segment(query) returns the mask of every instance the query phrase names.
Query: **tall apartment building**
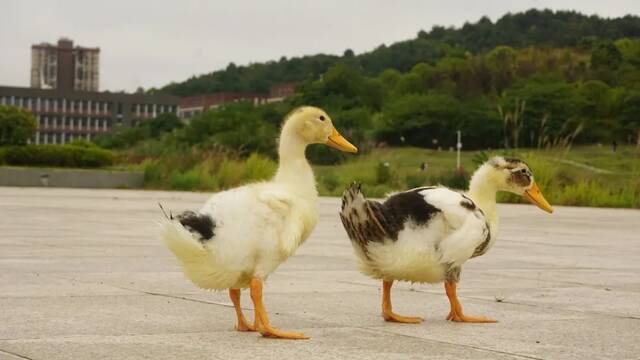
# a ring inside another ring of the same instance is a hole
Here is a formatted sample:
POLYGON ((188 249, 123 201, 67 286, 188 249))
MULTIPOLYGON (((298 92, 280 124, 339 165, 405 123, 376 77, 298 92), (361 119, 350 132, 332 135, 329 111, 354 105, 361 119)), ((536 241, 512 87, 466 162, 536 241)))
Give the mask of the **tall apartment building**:
POLYGON ((62 91, 99 91, 99 48, 90 48, 78 46, 74 47, 72 39, 61 38, 56 45, 45 43, 32 45, 31 60, 31 87, 42 89, 58 89, 62 91))

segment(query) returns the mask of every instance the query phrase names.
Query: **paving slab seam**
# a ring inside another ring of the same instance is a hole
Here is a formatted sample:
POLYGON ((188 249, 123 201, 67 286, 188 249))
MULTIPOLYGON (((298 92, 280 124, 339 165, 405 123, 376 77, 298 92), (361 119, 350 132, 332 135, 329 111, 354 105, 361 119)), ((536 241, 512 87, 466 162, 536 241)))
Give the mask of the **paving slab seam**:
POLYGON ((0 354, 4 353, 9 355, 23 359, 31 360, 35 360, 34 359, 17 353, 11 352, 6 350, 0 349, 0 354))
MULTIPOLYGON (((387 331, 381 328, 381 332, 391 335, 398 336, 406 337, 422 341, 426 341, 468 348, 481 351, 511 356, 513 357, 526 359, 537 360, 545 360, 545 358, 541 358, 532 356, 514 353, 487 348, 471 345, 459 343, 445 341, 428 338, 423 338, 415 336, 387 331)), ((359 329, 371 331, 370 329, 364 328, 359 329)))

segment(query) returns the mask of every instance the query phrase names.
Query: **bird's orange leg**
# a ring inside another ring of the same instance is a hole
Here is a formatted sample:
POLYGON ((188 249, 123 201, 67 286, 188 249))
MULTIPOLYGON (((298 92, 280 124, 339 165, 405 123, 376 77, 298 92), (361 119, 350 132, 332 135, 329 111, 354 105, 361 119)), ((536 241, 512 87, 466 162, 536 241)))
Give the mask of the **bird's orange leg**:
POLYGON ((240 299, 241 295, 241 289, 235 289, 229 288, 229 295, 234 306, 236 312, 237 318, 237 324, 235 328, 238 331, 256 331, 255 326, 248 324, 248 323, 242 312, 240 299))
POLYGON ((260 332, 265 337, 269 337, 287 339, 308 339, 310 338, 301 333, 293 332, 286 332, 275 328, 270 325, 268 315, 262 301, 262 291, 263 285, 261 279, 253 277, 250 283, 250 293, 254 304, 255 312, 255 324, 256 330, 260 332))
POLYGON ((455 282, 445 281, 445 287, 446 293, 450 303, 451 309, 449 314, 446 319, 456 322, 484 323, 494 323, 498 321, 482 317, 467 316, 463 314, 462 307, 457 297, 457 293, 456 291, 457 285, 455 282))
POLYGON ((418 324, 416 323, 420 323, 424 320, 419 317, 409 317, 403 316, 393 313, 392 309, 391 298, 391 289, 393 282, 393 280, 388 281, 383 279, 383 286, 382 309, 382 315, 385 320, 390 322, 409 323, 418 324))

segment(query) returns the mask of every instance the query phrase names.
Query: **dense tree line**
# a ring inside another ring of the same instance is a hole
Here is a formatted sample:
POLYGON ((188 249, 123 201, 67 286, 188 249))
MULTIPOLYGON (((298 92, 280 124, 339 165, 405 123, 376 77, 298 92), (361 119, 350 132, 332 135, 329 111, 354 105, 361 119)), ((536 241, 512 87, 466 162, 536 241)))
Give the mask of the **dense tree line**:
POLYGON ((272 84, 287 82, 302 82, 316 79, 337 64, 344 64, 357 68, 365 75, 376 76, 388 68, 404 72, 411 70, 413 66, 419 63, 435 64, 439 60, 445 57, 458 57, 467 53, 477 54, 488 51, 500 45, 505 45, 518 49, 534 46, 555 48, 562 47, 581 47, 587 50, 600 41, 640 36, 640 17, 630 15, 620 18, 609 19, 596 16, 588 16, 571 11, 530 10, 522 13, 507 14, 494 23, 485 17, 474 23, 467 23, 460 28, 447 28, 437 25, 429 31, 420 31, 416 38, 392 44, 388 46, 382 45, 372 51, 357 55, 348 49, 340 56, 322 54, 288 59, 284 57, 277 61, 239 66, 231 63, 224 69, 193 77, 183 82, 170 84, 160 89, 151 89, 150 92, 161 92, 184 96, 222 91, 245 91, 266 92, 272 84))
MULTIPOLYGON (((577 47, 552 48, 546 47, 532 47, 517 49, 502 45, 477 55, 467 53, 444 57, 434 63, 418 63, 405 72, 390 68, 375 76, 370 76, 354 64, 339 63, 329 68, 319 80, 310 79, 301 84, 296 95, 281 103, 256 106, 248 102, 232 103, 204 113, 194 118, 184 127, 175 119, 166 118, 142 123, 139 128, 126 129, 100 141, 107 147, 130 146, 140 140, 152 138, 171 130, 161 140, 173 146, 220 146, 247 153, 255 151, 275 156, 275 141, 282 118, 294 107, 308 104, 322 107, 329 112, 340 130, 364 150, 379 146, 413 146, 446 149, 455 145, 455 131, 462 130, 465 149, 565 146, 572 143, 617 142, 638 142, 640 135, 640 39, 623 38, 616 41, 602 41, 592 44, 591 48, 577 47)), ((336 163, 343 155, 320 147, 312 147, 309 154, 313 159, 336 163)))

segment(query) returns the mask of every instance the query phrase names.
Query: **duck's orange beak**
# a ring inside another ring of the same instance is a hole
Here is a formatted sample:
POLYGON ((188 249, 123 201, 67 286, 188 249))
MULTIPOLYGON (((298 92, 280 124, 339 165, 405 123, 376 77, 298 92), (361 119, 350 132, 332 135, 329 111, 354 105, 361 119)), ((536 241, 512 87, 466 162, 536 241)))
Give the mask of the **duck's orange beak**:
POLYGON ((541 192, 534 180, 531 186, 528 190, 524 192, 523 197, 543 210, 549 213, 553 213, 554 210, 544 197, 541 192))
POLYGON ((334 128, 326 143, 326 145, 339 150, 346 152, 353 153, 357 153, 358 151, 357 147, 356 147, 348 141, 334 128))

